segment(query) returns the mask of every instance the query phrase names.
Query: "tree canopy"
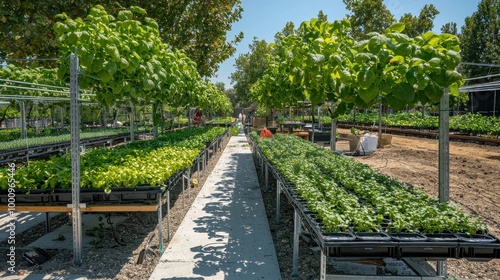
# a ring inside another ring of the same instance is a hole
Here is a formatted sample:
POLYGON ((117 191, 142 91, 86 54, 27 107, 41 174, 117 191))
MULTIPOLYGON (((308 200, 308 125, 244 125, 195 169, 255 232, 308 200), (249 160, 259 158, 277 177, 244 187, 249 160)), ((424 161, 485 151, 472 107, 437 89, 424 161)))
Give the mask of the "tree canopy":
POLYGON ((149 16, 158 23, 161 39, 171 47, 175 49, 183 50, 189 58, 195 62, 198 72, 203 76, 212 76, 217 70, 220 63, 232 55, 235 51, 235 44, 241 41, 244 34, 240 33, 227 43, 226 39, 227 33, 231 28, 232 23, 236 22, 240 19, 243 10, 239 0, 220 0, 202 1, 186 0, 164 1, 126 0, 120 1, 114 0, 90 0, 86 1, 74 0, 70 1, 52 0, 35 0, 31 1, 3 0, 0 4, 0 57, 10 58, 37 57, 41 58, 50 57, 58 57, 59 52, 55 41, 56 35, 52 28, 55 21, 54 17, 58 14, 65 12, 70 18, 85 17, 96 4, 100 4, 112 15, 131 6, 138 6, 144 8, 149 16))
POLYGON ((249 105, 249 100, 248 96, 251 87, 258 79, 262 77, 268 66, 268 57, 271 53, 271 46, 264 40, 259 40, 255 37, 249 46, 250 50, 247 53, 239 55, 235 62, 235 71, 230 75, 231 79, 234 84, 235 93, 239 104, 244 107, 249 105))
MULTIPOLYGON (((500 41, 498 35, 500 32, 500 1, 494 0, 482 0, 478 5, 478 10, 465 19, 465 24, 460 35, 462 52, 462 61, 469 62, 493 64, 500 64, 500 41)), ((462 65, 461 67, 466 76, 475 77, 486 75, 492 70, 487 67, 482 67, 462 65)))

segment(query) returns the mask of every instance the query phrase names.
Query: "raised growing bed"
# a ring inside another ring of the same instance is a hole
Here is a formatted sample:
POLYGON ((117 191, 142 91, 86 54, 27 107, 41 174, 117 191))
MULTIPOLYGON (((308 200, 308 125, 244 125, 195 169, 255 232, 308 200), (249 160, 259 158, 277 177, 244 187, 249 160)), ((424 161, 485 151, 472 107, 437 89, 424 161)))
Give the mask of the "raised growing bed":
MULTIPOLYGON (((296 211, 295 224, 303 222, 311 236, 318 244, 327 257, 346 258, 372 258, 376 257, 407 258, 421 258, 439 260, 444 260, 450 258, 464 258, 481 261, 500 258, 500 241, 495 237, 487 234, 477 235, 465 235, 454 232, 427 233, 400 231, 386 231, 382 226, 379 232, 375 231, 367 232, 358 232, 350 227, 344 230, 331 232, 326 228, 316 212, 311 210, 308 201, 297 192, 297 188, 287 175, 280 171, 284 166, 277 165, 272 153, 268 150, 268 146, 261 148, 262 140, 252 135, 253 152, 258 163, 262 163, 262 169, 272 174, 278 182, 278 193, 283 192, 296 211)), ((289 146, 285 149, 295 157, 300 156, 300 150, 304 146, 293 148, 289 146)), ((316 151, 307 149, 304 153, 317 156, 316 151)), ((302 158, 302 164, 309 164, 302 158)), ((278 139, 279 143, 283 143, 283 139, 278 139)), ((280 164, 284 159, 280 158, 280 164)), ((298 178, 296 173, 293 177, 298 178)), ((277 200, 277 205, 281 204, 277 200)))

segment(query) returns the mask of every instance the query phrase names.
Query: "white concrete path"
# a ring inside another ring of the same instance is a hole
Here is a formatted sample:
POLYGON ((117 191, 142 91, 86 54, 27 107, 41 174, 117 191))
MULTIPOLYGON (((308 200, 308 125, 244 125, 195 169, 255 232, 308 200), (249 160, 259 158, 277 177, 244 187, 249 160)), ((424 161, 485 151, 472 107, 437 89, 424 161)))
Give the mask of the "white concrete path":
POLYGON ((184 219, 162 256, 160 261, 150 278, 151 280, 180 279, 194 279, 198 280, 219 279, 229 280, 234 279, 266 279, 279 280, 281 276, 275 250, 266 215, 251 152, 245 136, 232 136, 227 146, 184 219))

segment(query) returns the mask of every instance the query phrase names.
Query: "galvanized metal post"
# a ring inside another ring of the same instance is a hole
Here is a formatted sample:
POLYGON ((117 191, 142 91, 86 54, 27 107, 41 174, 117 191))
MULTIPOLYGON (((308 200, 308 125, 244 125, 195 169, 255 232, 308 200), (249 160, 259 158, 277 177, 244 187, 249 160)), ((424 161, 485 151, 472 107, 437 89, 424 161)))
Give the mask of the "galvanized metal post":
MULTIPOLYGON (((439 202, 445 202, 449 200, 449 88, 446 88, 440 101, 439 128, 439 202)), ((437 272, 438 276, 447 276, 447 261, 437 261, 437 272)))
POLYGON ((200 169, 201 160, 200 162, 201 157, 199 155, 197 158, 197 176, 198 184, 200 184, 201 180, 201 167, 200 169))
POLYGON ((50 212, 45 212, 46 224, 46 233, 48 234, 51 230, 50 212))
POLYGON ((265 190, 268 191, 269 189, 269 177, 268 164, 264 164, 265 174, 265 190))
POLYGON ((382 133, 382 105, 380 102, 379 106, 378 123, 378 138, 380 144, 380 141, 382 133))
POLYGON ((326 275, 327 257, 326 252, 322 250, 321 252, 320 267, 320 280, 326 280, 326 275))
POLYGON ((26 120, 26 108, 25 103, 23 100, 21 103, 21 139, 26 139, 27 137, 26 120))
POLYGON ((160 257, 162 254, 164 249, 163 234, 162 214, 162 197, 159 193, 158 196, 158 227, 159 245, 159 249, 160 257))
POLYGON ((190 195, 191 183, 191 168, 188 168, 187 175, 187 181, 188 195, 188 199, 190 199, 190 195))
POLYGON ((131 142, 134 142, 135 138, 135 110, 134 106, 131 101, 130 103, 130 107, 131 107, 129 119, 130 119, 130 134, 131 142))
POLYGON ((299 253, 299 239, 301 228, 300 229, 301 223, 301 219, 299 213, 297 209, 294 209, 294 228, 293 249, 293 260, 292 277, 299 277, 298 265, 299 253))
MULTIPOLYGON (((315 135, 315 124, 313 121, 312 126, 312 131, 311 138, 311 142, 314 143, 315 135)), ((314 105, 312 105, 312 112, 313 114, 311 115, 314 115, 314 105)))
POLYGON ((80 137, 79 133, 80 128, 79 124, 80 120, 79 103, 78 73, 79 69, 78 57, 76 55, 72 54, 70 58, 70 101, 71 131, 71 154, 72 176, 72 202, 71 206, 72 210, 73 251, 74 261, 75 265, 81 265, 82 261, 82 235, 81 222, 80 199, 80 150, 79 152, 80 137))
POLYGON ((169 241, 171 240, 170 229, 170 191, 168 190, 166 195, 167 195, 167 228, 167 240, 169 241))
POLYGON ((337 129, 336 122, 338 120, 334 119, 331 119, 331 132, 330 149, 333 152, 337 151, 336 150, 336 133, 337 129))
POLYGON ((280 222, 280 200, 281 186, 281 182, 278 178, 277 182, 277 186, 276 201, 276 224, 279 224, 280 222))

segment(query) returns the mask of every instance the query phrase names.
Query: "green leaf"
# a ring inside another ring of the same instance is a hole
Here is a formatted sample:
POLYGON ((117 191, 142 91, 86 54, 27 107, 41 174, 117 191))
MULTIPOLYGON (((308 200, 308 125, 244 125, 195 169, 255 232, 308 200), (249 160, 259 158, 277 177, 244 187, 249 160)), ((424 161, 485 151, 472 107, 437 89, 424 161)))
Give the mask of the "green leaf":
POLYGON ((427 62, 431 65, 430 66, 434 67, 438 67, 442 65, 440 65, 441 63, 441 59, 437 57, 435 57, 431 59, 427 62))
POLYGON ((414 100, 415 95, 415 91, 412 86, 408 83, 400 83, 393 86, 392 91, 393 96, 399 99, 404 100, 410 102, 414 100))
POLYGON ((145 91, 149 91, 153 89, 155 85, 153 81, 149 79, 146 79, 143 83, 143 88, 145 91))
POLYGON ((395 54, 399 56, 407 56, 411 54, 413 49, 411 44, 406 43, 402 43, 397 45, 396 44, 395 54))
POLYGON ((98 75, 100 80, 104 83, 108 83, 112 78, 112 75, 107 71, 100 71, 98 75))
POLYGON ((363 67, 358 74, 357 79, 358 77, 358 83, 362 89, 366 89, 368 88, 372 85, 376 78, 374 71, 370 68, 367 68, 363 67))
POLYGON ((407 102, 401 99, 397 98, 392 98, 391 94, 390 96, 389 94, 386 99, 387 105, 389 106, 393 109, 399 111, 403 109, 407 104, 407 102))
POLYGON ((348 70, 344 69, 340 72, 340 78, 342 82, 342 83, 346 84, 350 84, 352 80, 352 76, 350 72, 348 70))
POLYGON ((461 74, 456 71, 446 70, 445 75, 446 79, 447 87, 450 86, 450 85, 462 80, 462 78, 461 74))
POLYGON ((379 93, 379 88, 374 86, 366 89, 360 89, 358 92, 359 97, 367 104, 374 100, 378 95, 379 93))
POLYGON ((308 61, 315 63, 319 63, 323 61, 325 57, 323 56, 325 55, 313 53, 308 53, 309 58, 310 60, 308 61))
POLYGON ((435 83, 431 81, 430 81, 425 89, 425 93, 428 98, 433 101, 440 101, 441 97, 443 93, 443 89, 435 83))
POLYGON ((369 51, 373 54, 377 54, 378 53, 385 42, 385 37, 383 36, 377 35, 379 36, 371 37, 369 40, 368 47, 369 51))
POLYGON ((131 11, 125 10, 121 10, 123 11, 119 11, 117 16, 118 20, 122 21, 129 20, 133 18, 133 15, 131 11))
POLYGON ((399 33, 403 32, 405 28, 405 24, 404 24, 400 22, 392 25, 390 27, 386 29, 385 33, 399 33))
POLYGON ((403 56, 397 55, 399 56, 396 56, 391 59, 390 58, 389 64, 392 64, 397 65, 405 63, 405 60, 403 56))
POLYGON ((132 12, 143 15, 147 14, 146 10, 140 7, 136 6, 131 6, 130 9, 132 12))

